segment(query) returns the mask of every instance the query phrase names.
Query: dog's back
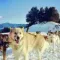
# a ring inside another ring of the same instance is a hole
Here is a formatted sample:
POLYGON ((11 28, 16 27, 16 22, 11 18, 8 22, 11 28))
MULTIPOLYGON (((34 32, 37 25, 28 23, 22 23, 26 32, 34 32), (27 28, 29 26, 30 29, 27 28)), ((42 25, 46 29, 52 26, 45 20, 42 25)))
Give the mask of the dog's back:
POLYGON ((25 34, 24 40, 25 44, 24 47, 26 45, 28 50, 36 49, 40 49, 41 50, 44 45, 45 39, 43 35, 39 34, 26 33, 25 34))

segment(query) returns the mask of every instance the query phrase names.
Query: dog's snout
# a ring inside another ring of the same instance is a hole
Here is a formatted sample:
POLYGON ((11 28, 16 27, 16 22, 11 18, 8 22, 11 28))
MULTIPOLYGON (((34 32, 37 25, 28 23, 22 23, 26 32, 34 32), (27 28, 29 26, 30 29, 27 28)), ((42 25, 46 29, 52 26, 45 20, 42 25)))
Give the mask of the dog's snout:
POLYGON ((17 38, 18 39, 19 39, 18 35, 17 38))

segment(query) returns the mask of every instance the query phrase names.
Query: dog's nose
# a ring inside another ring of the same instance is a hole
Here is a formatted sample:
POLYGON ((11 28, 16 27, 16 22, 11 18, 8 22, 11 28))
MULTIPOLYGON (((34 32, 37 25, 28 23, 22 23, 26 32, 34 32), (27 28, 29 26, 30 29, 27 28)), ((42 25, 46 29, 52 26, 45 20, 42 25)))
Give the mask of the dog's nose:
POLYGON ((18 39, 19 39, 18 35, 17 38, 18 39))

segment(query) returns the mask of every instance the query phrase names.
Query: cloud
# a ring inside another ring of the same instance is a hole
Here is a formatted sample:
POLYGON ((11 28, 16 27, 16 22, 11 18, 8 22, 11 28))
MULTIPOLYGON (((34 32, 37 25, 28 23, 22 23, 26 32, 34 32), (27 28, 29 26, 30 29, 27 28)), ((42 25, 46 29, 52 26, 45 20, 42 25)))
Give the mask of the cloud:
POLYGON ((4 16, 0 16, 0 19, 4 18, 2 17, 4 16))

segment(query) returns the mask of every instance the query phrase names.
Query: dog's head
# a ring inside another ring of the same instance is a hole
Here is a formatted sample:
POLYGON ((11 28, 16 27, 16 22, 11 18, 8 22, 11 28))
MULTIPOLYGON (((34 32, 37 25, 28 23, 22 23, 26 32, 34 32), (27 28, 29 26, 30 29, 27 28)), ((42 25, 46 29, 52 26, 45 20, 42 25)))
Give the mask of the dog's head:
POLYGON ((55 43, 60 40, 59 37, 56 32, 52 32, 48 33, 48 41, 54 43, 55 43))
POLYGON ((10 42, 14 41, 17 45, 23 37, 24 32, 24 28, 11 28, 10 30, 9 39, 10 37, 10 42))

